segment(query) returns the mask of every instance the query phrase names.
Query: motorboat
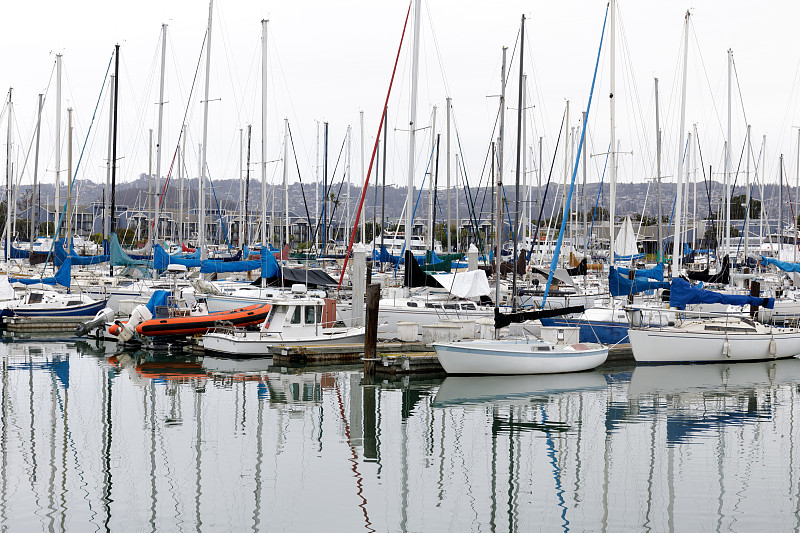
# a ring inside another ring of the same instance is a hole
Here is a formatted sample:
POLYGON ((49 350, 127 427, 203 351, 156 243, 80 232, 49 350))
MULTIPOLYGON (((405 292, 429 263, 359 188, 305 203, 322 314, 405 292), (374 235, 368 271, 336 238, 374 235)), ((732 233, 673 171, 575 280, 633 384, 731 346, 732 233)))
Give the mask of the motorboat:
POLYGON ((273 300, 269 316, 257 328, 244 328, 222 324, 203 336, 200 341, 205 350, 239 356, 261 355, 269 353, 270 348, 278 346, 306 346, 311 345, 364 344, 365 327, 335 327, 335 308, 331 307, 326 299, 309 296, 305 294, 296 294, 294 298, 287 298, 283 300, 273 300))

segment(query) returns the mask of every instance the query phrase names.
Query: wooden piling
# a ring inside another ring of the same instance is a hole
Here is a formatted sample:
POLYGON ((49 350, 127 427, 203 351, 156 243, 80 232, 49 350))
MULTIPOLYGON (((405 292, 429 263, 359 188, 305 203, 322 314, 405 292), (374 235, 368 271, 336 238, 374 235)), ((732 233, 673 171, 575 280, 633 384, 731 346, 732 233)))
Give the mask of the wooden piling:
POLYGON ((364 363, 364 375, 373 375, 375 371, 377 348, 378 316, 379 312, 380 290, 380 284, 375 283, 371 283, 367 286, 366 295, 366 322, 365 326, 364 363))

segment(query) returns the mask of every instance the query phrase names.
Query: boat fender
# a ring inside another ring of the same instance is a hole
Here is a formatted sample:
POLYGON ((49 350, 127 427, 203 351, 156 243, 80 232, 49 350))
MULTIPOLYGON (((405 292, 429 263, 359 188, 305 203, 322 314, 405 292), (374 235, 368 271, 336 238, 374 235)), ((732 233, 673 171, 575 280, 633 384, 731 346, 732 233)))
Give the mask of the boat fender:
POLYGON ((728 358, 730 358, 730 344, 728 339, 726 338, 723 343, 722 349, 722 353, 723 357, 728 358))
POLYGON ((774 358, 777 354, 777 347, 775 339, 772 337, 769 344, 769 355, 774 358))
POLYGON ((108 329, 109 334, 116 336, 120 335, 119 334, 122 330, 122 325, 123 323, 119 321, 115 321, 115 323, 111 325, 108 329))

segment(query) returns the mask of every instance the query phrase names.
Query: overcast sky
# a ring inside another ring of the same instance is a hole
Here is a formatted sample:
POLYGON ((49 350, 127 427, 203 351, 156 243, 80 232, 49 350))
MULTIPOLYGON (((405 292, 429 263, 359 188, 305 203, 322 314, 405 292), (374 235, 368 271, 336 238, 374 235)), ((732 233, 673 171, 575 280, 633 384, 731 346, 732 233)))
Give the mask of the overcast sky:
MULTIPOLYGON (((408 3, 367 0, 266 2, 216 0, 213 15, 208 160, 211 179, 234 178, 239 172, 239 130, 252 123, 252 176, 260 178, 261 108, 261 19, 269 18, 269 52, 268 161, 282 158, 283 118, 289 118, 299 170, 304 182, 314 181, 318 121, 330 123, 330 169, 331 175, 348 126, 352 125, 351 162, 354 183, 361 175, 360 111, 364 111, 368 163, 408 3)), ((674 175, 678 152, 679 90, 684 12, 691 10, 686 129, 697 123, 705 165, 721 172, 727 124, 727 48, 733 48, 737 78, 734 82, 732 159, 737 167, 744 140, 745 123, 752 123, 754 158, 760 150, 762 135, 767 134, 766 177, 776 182, 778 153, 786 152, 786 169, 794 181, 798 116, 796 23, 800 6, 791 2, 707 1, 692 6, 674 2, 620 1, 617 34, 617 135, 621 152, 620 181, 642 181, 655 173, 654 77, 659 77, 664 151, 663 175, 674 175)), ((64 54, 63 132, 66 128, 66 107, 74 107, 76 162, 87 135, 115 43, 121 44, 119 180, 129 180, 148 170, 148 129, 157 129, 161 23, 168 24, 162 172, 166 176, 186 112, 188 132, 187 165, 193 176, 198 172, 197 144, 201 141, 204 57, 190 102, 188 96, 200 55, 208 17, 208 3, 195 1, 71 2, 49 0, 6 4, 0 27, 0 90, 14 89, 13 162, 21 170, 34 132, 37 93, 47 91, 43 122, 40 179, 52 181, 55 168, 55 52, 64 54)), ((546 178, 566 100, 570 100, 570 126, 576 127, 587 103, 606 7, 603 1, 557 2, 422 0, 418 127, 430 126, 433 106, 438 106, 436 132, 445 129, 445 97, 453 98, 453 112, 471 185, 478 185, 497 113, 502 46, 516 47, 521 14, 527 15, 524 71, 528 74, 528 145, 543 137, 546 178)), ((406 183, 409 108, 412 34, 410 21, 389 106, 388 182, 406 183)), ((609 58, 607 30, 589 122, 588 153, 606 153, 609 140, 609 58)), ((108 120, 108 91, 103 92, 78 176, 104 182, 108 120)), ((511 63, 507 95, 505 181, 513 180, 519 51, 511 63)), ((418 167, 426 163, 431 141, 429 127, 417 135, 418 167)), ((603 156, 590 158, 589 181, 599 180, 603 156)), ((280 179, 281 162, 269 162, 268 180, 280 179)), ((22 182, 32 180, 32 154, 22 182)), ((563 154, 556 158, 556 175, 561 179, 563 154)), ((291 181, 297 180, 294 156, 290 156, 291 181)), ((63 134, 62 168, 66 169, 66 140, 63 134)), ((0 136, 5 144, 6 114, 0 136)), ((444 173, 444 134, 440 167, 444 173)))

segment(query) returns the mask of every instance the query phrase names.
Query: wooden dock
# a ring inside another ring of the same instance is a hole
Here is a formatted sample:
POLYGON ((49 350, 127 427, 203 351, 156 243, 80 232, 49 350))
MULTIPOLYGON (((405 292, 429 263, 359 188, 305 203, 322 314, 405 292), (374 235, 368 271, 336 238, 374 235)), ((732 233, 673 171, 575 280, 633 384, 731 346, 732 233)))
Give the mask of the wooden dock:
POLYGON ((36 317, 12 316, 3 318, 3 323, 6 330, 10 332, 20 333, 33 332, 74 332, 78 325, 92 318, 90 317, 36 317))

